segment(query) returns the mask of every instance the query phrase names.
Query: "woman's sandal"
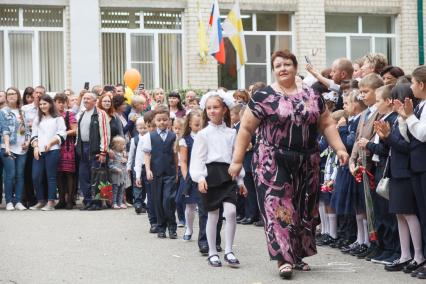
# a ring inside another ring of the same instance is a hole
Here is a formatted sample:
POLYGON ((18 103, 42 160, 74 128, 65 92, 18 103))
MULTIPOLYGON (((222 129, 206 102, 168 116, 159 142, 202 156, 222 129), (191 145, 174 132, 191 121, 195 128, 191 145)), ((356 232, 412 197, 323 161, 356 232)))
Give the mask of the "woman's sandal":
POLYGON ((292 275, 293 269, 293 265, 292 265, 288 263, 283 263, 279 268, 279 274, 281 278, 286 279, 290 279, 292 275))
POLYGON ((235 256, 233 252, 228 252, 230 253, 225 254, 224 259, 228 264, 231 267, 235 268, 239 267, 240 263, 239 261, 235 256), (229 255, 233 255, 235 257, 230 259, 229 260, 228 255, 229 255))
POLYGON ((217 254, 209 256, 207 260, 210 266, 216 267, 220 267, 222 266, 219 256, 217 254), (212 260, 212 258, 214 258, 216 257, 218 259, 212 260))
POLYGON ((300 262, 295 263, 293 268, 296 270, 301 271, 309 271, 311 270, 310 266, 306 263, 302 261, 298 261, 300 262))

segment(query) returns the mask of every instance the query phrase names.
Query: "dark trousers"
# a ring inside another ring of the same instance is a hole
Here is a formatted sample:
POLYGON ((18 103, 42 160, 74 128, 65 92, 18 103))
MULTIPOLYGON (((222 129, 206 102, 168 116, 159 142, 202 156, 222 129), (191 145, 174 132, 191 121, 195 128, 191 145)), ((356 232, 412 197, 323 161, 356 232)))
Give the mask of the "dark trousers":
POLYGON ((33 176, 32 175, 32 162, 34 158, 33 151, 33 149, 30 145, 27 153, 24 172, 24 177, 25 175, 24 182, 23 204, 28 207, 35 205, 37 203, 37 199, 35 194, 35 190, 34 190, 32 178, 28 178, 33 176))
POLYGON ((79 181, 80 189, 84 197, 83 202, 86 206, 93 204, 92 203, 91 178, 92 174, 92 167, 99 167, 99 163, 95 157, 89 159, 89 143, 82 142, 82 154, 79 158, 79 181))
POLYGON ((347 240, 351 241, 351 242, 355 240, 357 236, 357 228, 356 219, 355 215, 339 215, 337 216, 338 220, 338 227, 337 231, 338 237, 347 240))
POLYGON ((146 175, 145 166, 143 166, 141 177, 142 183, 142 187, 145 188, 147 199, 147 204, 148 220, 149 218, 150 225, 156 225, 157 223, 157 218, 155 210, 153 193, 152 192, 152 183, 147 180, 146 175))
MULTIPOLYGON (((131 172, 132 178, 132 190, 133 200, 133 204, 135 208, 146 208, 146 204, 145 201, 147 193, 146 192, 146 188, 143 183, 142 187, 137 187, 136 184, 136 174, 134 170, 132 168, 132 174, 131 172)), ((141 173, 141 180, 143 178, 141 173)))
POLYGON ((255 186, 253 176, 251 172, 246 172, 244 179, 244 184, 247 188, 248 194, 245 201, 245 217, 247 218, 251 218, 255 220, 259 220, 259 209, 257 199, 255 186))
POLYGON ((176 231, 177 227, 175 214, 176 208, 175 200, 176 192, 176 176, 155 176, 151 184, 152 186, 152 190, 155 210, 157 218, 157 226, 159 232, 165 232, 167 227, 171 231, 176 231))
MULTIPOLYGON (((199 248, 203 247, 208 246, 206 231, 206 225, 207 221, 208 213, 204 208, 204 207, 200 197, 197 204, 198 208, 199 226, 198 244, 199 248)), ((220 211, 219 218, 217 226, 216 242, 216 246, 221 244, 221 238, 220 233, 222 228, 223 218, 222 219, 223 208, 221 208, 220 211)))
MULTIPOLYGON (((179 193, 178 194, 175 199, 176 203, 176 211, 178 218, 179 222, 184 223, 185 223, 185 204, 183 196, 179 193)), ((179 190, 180 188, 181 190, 184 180, 179 167, 179 180, 177 185, 179 190)))
MULTIPOLYGON (((385 250, 396 252, 400 252, 400 246, 397 221, 395 214, 389 213, 389 201, 386 199, 380 196, 374 191, 372 191, 371 194, 373 202, 374 213, 375 217, 375 229, 376 229, 380 247, 385 250)), ((376 167, 375 180, 376 184, 378 184, 383 174, 383 168, 376 167)))
POLYGON ((423 252, 425 256, 426 254, 426 199, 426 172, 421 173, 412 173, 411 179, 415 196, 421 226, 423 243, 423 252))

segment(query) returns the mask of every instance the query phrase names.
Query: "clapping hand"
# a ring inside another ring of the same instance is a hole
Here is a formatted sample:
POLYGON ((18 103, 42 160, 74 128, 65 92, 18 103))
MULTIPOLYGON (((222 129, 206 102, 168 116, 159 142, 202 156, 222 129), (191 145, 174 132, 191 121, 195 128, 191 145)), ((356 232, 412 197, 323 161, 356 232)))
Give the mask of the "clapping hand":
POLYGON ((374 122, 374 127, 375 131, 379 136, 382 139, 386 139, 390 134, 391 130, 390 125, 388 122, 382 121, 378 121, 374 122))
POLYGON ((405 98, 404 105, 401 101, 397 100, 393 100, 394 106, 394 110, 404 119, 405 119, 414 113, 413 112, 414 109, 412 100, 408 98, 405 98))

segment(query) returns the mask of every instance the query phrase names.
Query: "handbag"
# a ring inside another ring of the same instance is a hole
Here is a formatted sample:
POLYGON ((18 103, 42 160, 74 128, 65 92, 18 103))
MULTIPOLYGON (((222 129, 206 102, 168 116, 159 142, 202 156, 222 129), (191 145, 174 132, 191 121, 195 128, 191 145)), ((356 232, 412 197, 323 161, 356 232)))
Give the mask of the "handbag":
POLYGON ((109 173, 108 168, 105 167, 101 165, 100 167, 92 167, 91 172, 91 187, 92 195, 94 200, 107 200, 111 201, 113 196, 112 191, 112 185, 109 179, 109 173))
POLYGON ((383 174, 383 175, 376 188, 376 193, 382 197, 388 200, 389 200, 389 182, 390 178, 385 176, 387 172, 390 156, 388 156, 383 174))

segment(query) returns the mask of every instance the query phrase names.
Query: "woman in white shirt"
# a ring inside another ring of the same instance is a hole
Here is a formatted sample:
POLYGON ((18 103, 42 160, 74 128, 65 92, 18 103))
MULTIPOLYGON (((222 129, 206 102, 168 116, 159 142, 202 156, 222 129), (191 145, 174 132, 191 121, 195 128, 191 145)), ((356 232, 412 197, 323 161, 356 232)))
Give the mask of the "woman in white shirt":
POLYGON ((34 120, 33 125, 31 139, 31 144, 34 149, 34 156, 32 174, 33 182, 36 192, 38 203, 29 209, 48 211, 54 210, 56 196, 57 182, 56 178, 57 172, 57 168, 60 156, 60 145, 66 140, 66 126, 63 117, 58 114, 53 99, 48 95, 43 95, 40 99, 39 110, 38 114, 34 120), (44 194, 43 183, 43 176, 47 174, 48 196, 48 200, 47 205, 44 194))

